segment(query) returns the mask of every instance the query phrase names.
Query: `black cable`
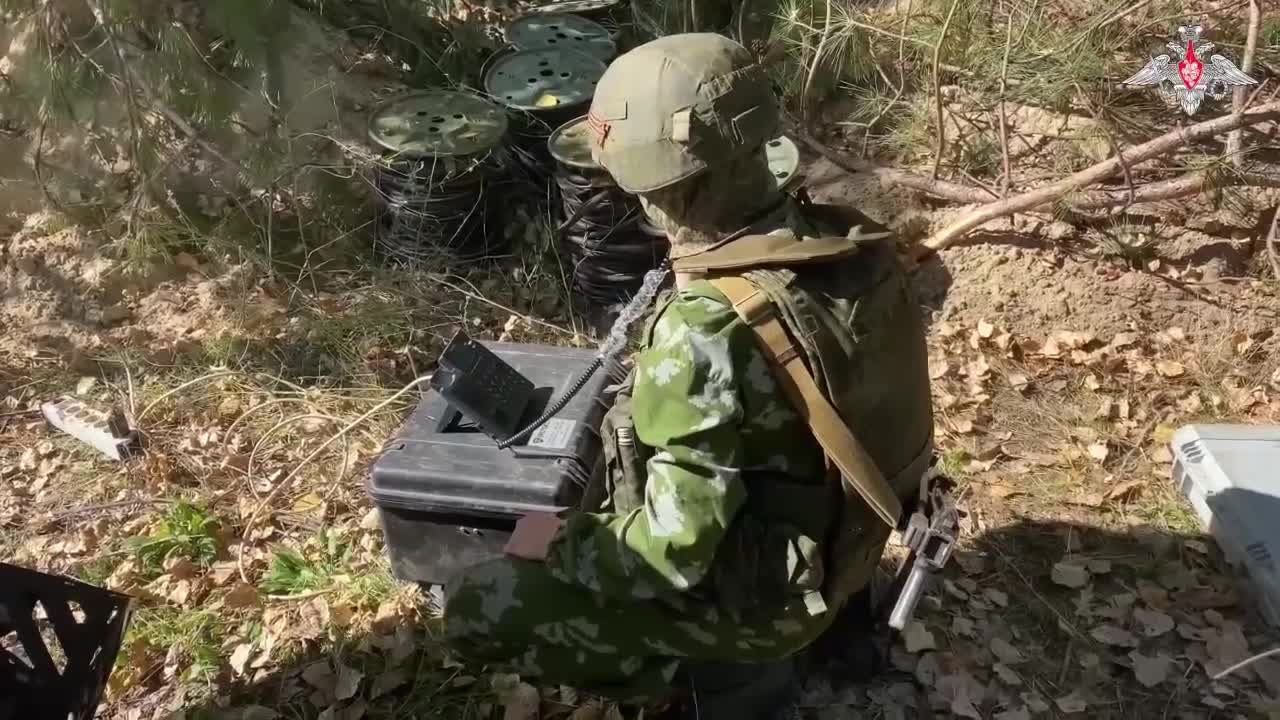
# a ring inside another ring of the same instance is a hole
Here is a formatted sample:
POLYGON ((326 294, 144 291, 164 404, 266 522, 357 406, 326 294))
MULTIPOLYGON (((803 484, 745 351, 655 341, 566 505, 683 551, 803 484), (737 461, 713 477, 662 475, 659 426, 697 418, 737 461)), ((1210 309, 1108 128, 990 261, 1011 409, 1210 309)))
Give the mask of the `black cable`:
POLYGON ((660 265, 647 273, 637 291, 620 312, 597 356, 563 394, 529 425, 511 437, 498 443, 499 449, 506 449, 525 438, 565 408, 574 396, 582 390, 598 370, 607 364, 612 370, 617 368, 616 359, 623 350, 630 327, 643 317, 655 299, 664 282, 670 276, 671 264, 664 259, 660 265))
POLYGON ((478 158, 394 158, 386 160, 376 168, 377 216, 375 226, 375 241, 377 249, 391 259, 408 264, 419 264, 440 260, 470 261, 497 254, 505 248, 506 238, 496 213, 497 205, 491 197, 493 187, 503 177, 506 164, 501 153, 490 153, 478 158))
POLYGON ((544 109, 535 111, 509 109, 510 126, 508 150, 515 160, 515 165, 524 180, 531 181, 543 189, 552 174, 550 168, 556 165, 548 146, 548 140, 555 128, 585 113, 586 107, 582 102, 571 106, 544 109))
POLYGON ((573 264, 572 281, 575 289, 590 304, 602 307, 623 303, 636 292, 647 272, 657 267, 666 257, 669 247, 665 236, 648 231, 641 224, 645 217, 637 200, 624 192, 602 171, 592 173, 557 162, 554 177, 560 196, 565 221, 559 227, 560 243, 573 264))
POLYGON ((575 396, 584 388, 594 375, 603 365, 603 356, 597 356, 555 403, 549 406, 541 415, 522 430, 497 445, 498 449, 506 449, 522 441, 564 409, 575 396))

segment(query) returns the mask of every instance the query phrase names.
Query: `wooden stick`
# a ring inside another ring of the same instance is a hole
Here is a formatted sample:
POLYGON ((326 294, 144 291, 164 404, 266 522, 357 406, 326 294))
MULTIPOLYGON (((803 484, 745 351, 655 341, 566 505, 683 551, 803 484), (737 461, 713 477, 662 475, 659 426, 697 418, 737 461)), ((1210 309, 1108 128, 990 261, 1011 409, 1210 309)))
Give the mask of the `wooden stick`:
POLYGON ((825 19, 823 29, 801 93, 801 106, 802 112, 807 118, 810 114, 811 102, 810 93, 831 32, 832 18, 832 0, 826 0, 825 11, 825 19))
MULTIPOLYGON (((1240 68, 1243 73, 1248 74, 1252 68, 1261 18, 1261 10, 1259 0, 1249 0, 1249 18, 1246 44, 1240 68)), ((1227 139, 1226 152, 1227 156, 1235 167, 1239 168, 1243 165, 1242 144, 1242 129, 1236 129, 1231 132, 1227 139)), ((1246 105, 1245 96, 1245 87, 1236 87, 1233 91, 1233 111, 1239 113, 1243 111, 1246 105)))
MULTIPOLYGON (((1135 186, 1132 197, 1132 204, 1161 201, 1192 195, 1214 186, 1220 187, 1237 185, 1267 187, 1280 187, 1280 175, 1271 175, 1263 173, 1220 173, 1216 178, 1208 171, 1201 170, 1170 180, 1135 186)), ((1128 191, 1095 190, 1075 195, 1067 206, 1073 210, 1095 210, 1130 204, 1128 191)))
POLYGON ((1280 235, 1276 234, 1280 226, 1280 208, 1277 208, 1266 241, 1268 256, 1273 272, 1273 279, 1280 283, 1280 235))
POLYGON ((945 150, 946 144, 942 94, 939 77, 939 67, 941 48, 944 42, 954 13, 958 5, 959 0, 953 0, 942 27, 940 35, 933 49, 932 68, 932 75, 936 104, 936 115, 938 139, 936 155, 931 175, 932 180, 937 178, 941 161, 945 150))
POLYGON ((1181 127, 1152 140, 1134 147, 1061 180, 1008 199, 986 205, 964 215, 924 242, 917 248, 916 259, 920 259, 952 244, 966 233, 994 219, 1035 208, 1058 201, 1062 197, 1112 176, 1127 162, 1130 167, 1173 151, 1187 144, 1244 126, 1280 117, 1280 102, 1272 102, 1250 111, 1209 120, 1186 127, 1181 127))
POLYGON ((1005 104, 1005 96, 1008 77, 1008 62, 1011 48, 1013 16, 1010 12, 1007 18, 1006 41, 1002 63, 999 93, 998 118, 1002 157, 1002 177, 1000 193, 1002 198, 1007 197, 1011 182, 1011 168, 1007 128, 1007 116, 1005 104))

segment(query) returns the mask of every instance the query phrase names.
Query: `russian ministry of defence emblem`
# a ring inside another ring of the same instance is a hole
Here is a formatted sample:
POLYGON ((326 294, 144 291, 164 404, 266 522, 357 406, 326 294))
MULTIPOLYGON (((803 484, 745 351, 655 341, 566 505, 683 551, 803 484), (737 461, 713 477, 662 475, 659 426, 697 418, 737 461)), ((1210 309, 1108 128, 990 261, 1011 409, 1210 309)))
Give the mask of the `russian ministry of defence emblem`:
POLYGON ((1179 42, 1166 43, 1171 52, 1152 57, 1145 67, 1123 82, 1124 85, 1136 87, 1155 85, 1162 99, 1171 107, 1180 107, 1189 117, 1199 109, 1205 95, 1220 100, 1230 92, 1232 87, 1257 84, 1256 80, 1243 73, 1230 59, 1214 52, 1215 44, 1201 38, 1202 26, 1179 26, 1179 42))

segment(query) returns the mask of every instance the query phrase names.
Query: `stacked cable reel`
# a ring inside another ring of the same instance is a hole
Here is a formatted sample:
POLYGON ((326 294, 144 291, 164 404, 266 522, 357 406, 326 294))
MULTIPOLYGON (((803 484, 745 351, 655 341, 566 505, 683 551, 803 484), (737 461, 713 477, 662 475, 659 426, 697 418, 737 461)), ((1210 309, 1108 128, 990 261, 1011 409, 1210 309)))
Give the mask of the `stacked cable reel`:
POLYGON ((574 15, 587 19, 604 27, 620 50, 624 46, 626 33, 631 28, 630 3, 622 0, 553 0, 539 6, 531 11, 529 15, 562 14, 574 15))
POLYGON ((503 108, 482 97, 466 92, 432 90, 404 96, 380 106, 372 113, 369 124, 369 138, 383 150, 382 162, 376 166, 377 207, 375 229, 376 249, 394 261, 415 265, 473 261, 498 254, 506 248, 505 234, 492 188, 505 180, 508 162, 502 150, 509 123, 503 108))
POLYGON ((517 19, 506 29, 511 48, 500 50, 487 64, 483 78, 484 90, 507 109, 510 117, 511 139, 508 149, 522 178, 544 193, 553 161, 547 151, 547 139, 557 127, 587 112, 596 87, 616 49, 608 31, 597 23, 572 15, 537 13, 517 19))
POLYGON ((544 8, 517 18, 506 27, 504 35, 508 44, 517 50, 546 49, 565 49, 581 51, 594 56, 605 62, 611 61, 617 54, 617 31, 582 15, 565 12, 549 12, 544 8))
POLYGON ((668 254, 669 244, 661 232, 655 234, 642 227, 645 216, 637 198, 619 188, 608 173, 591 158, 592 136, 587 119, 584 115, 555 129, 546 143, 555 162, 554 179, 559 193, 563 218, 560 228, 561 247, 571 264, 573 292, 590 315, 599 315, 600 324, 608 325, 613 315, 639 290, 646 272, 659 266, 668 254))

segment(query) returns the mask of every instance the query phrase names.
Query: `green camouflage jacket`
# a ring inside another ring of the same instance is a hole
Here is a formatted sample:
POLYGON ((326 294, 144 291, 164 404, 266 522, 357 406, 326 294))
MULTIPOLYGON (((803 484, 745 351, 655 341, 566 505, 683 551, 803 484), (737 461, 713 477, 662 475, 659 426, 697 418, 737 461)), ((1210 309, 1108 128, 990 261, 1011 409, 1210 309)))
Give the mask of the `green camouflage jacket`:
POLYGON ((630 410, 636 439, 643 446, 647 472, 638 506, 614 512, 572 514, 554 542, 547 562, 554 576, 618 599, 678 598, 687 592, 709 599, 730 610, 777 609, 789 596, 812 595, 822 584, 820 544, 834 506, 830 485, 823 480, 823 456, 804 422, 782 394, 751 333, 722 294, 705 281, 695 281, 657 310, 636 359, 630 410))

